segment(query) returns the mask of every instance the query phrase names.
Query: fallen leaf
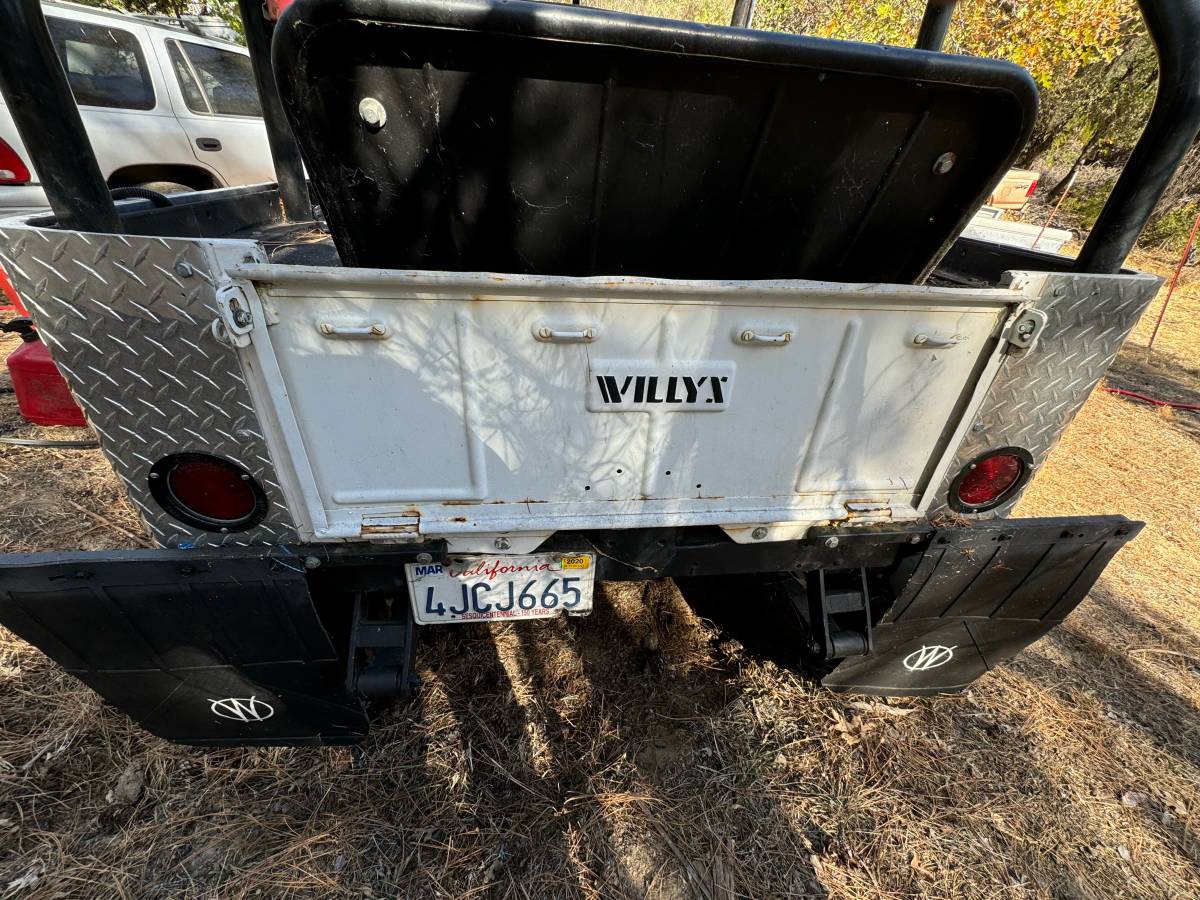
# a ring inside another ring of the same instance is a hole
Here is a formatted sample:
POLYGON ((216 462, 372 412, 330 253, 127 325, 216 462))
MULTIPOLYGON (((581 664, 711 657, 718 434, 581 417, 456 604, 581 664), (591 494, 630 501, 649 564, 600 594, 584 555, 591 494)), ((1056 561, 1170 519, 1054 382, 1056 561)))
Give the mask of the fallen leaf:
POLYGON ((111 801, 123 805, 134 805, 140 798, 145 788, 145 774, 140 764, 135 761, 131 761, 119 777, 116 785, 111 794, 111 801))
POLYGON ((896 717, 904 717, 918 712, 918 709, 912 708, 891 706, 880 702, 870 702, 855 701, 848 704, 852 708, 863 712, 896 717))
POLYGON ((860 717, 846 719, 840 712, 833 710, 830 714, 834 720, 831 730, 838 733, 841 738, 850 746, 854 746, 862 742, 867 734, 876 727, 877 723, 865 720, 860 717))

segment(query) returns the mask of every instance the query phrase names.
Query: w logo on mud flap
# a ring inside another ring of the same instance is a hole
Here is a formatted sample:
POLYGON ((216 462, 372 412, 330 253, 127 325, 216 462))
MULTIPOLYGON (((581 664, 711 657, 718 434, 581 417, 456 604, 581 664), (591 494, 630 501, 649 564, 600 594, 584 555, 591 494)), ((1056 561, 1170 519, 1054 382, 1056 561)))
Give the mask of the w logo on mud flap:
POLYGON ((928 646, 924 645, 918 650, 914 651, 903 659, 903 665, 909 671, 925 671, 939 667, 951 661, 953 657, 956 646, 948 647, 940 645, 928 646))
POLYGON ((272 717, 275 711, 273 707, 264 701, 257 700, 255 696, 247 698, 229 698, 214 700, 210 698, 211 709, 214 714, 222 718, 248 723, 262 722, 272 717))

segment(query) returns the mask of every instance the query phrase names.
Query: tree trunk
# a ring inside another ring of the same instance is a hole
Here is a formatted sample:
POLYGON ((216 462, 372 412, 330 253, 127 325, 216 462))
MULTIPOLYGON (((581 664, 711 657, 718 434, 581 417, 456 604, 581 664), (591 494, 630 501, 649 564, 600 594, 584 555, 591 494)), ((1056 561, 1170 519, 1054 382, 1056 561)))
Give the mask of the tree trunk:
POLYGON ((1051 190, 1047 196, 1047 202, 1056 203, 1073 185, 1078 175, 1079 170, 1096 142, 1096 137, 1094 136, 1085 143, 1065 177, 1060 180, 1051 190))
POLYGON ((1061 179, 1050 191, 1047 195, 1047 203, 1057 203, 1060 198, 1072 187, 1076 179, 1083 158, 1081 154, 1072 165, 1066 176, 1061 179))
POLYGON ((1050 149, 1057 135, 1055 130, 1048 128, 1041 134, 1035 134, 1022 151, 1015 163, 1018 168, 1032 169, 1037 160, 1050 149))

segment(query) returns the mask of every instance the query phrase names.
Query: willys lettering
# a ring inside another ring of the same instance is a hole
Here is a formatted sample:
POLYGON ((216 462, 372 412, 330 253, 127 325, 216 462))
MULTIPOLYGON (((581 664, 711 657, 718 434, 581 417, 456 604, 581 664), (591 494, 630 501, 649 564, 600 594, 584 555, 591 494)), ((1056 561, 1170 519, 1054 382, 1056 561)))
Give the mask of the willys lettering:
POLYGON ((724 386, 728 380, 728 376, 681 376, 627 375, 622 379, 614 375, 596 375, 600 396, 604 403, 617 404, 630 400, 634 403, 666 403, 670 404, 725 403, 724 386))
POLYGON ((592 412, 719 412, 728 408, 733 398, 736 365, 732 361, 630 360, 594 360, 590 366, 587 405, 592 412))

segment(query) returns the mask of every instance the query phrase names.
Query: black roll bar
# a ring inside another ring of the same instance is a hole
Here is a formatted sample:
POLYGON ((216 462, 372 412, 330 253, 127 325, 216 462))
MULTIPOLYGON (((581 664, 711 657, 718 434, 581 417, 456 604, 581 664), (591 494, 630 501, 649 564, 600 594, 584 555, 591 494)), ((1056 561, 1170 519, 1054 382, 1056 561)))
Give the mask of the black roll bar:
POLYGON ((51 40, 39 0, 0 0, 0 88, 59 225, 64 229, 117 234, 123 230, 112 199, 86 133, 68 81, 51 40))
POLYGON ((942 49, 957 0, 928 0, 925 10, 915 46, 919 49, 938 51, 942 49))
POLYGON ((271 62, 271 35, 274 25, 265 18, 263 0, 239 0, 240 13, 261 105, 285 220, 304 221, 312 218, 313 212, 304 172, 302 158, 286 117, 279 95, 271 62))
POLYGON ((752 22, 755 10, 756 0, 735 0, 734 6, 731 19, 731 26, 737 27, 750 28, 752 22))
POLYGON ((1159 69, 1157 92, 1151 115, 1073 267, 1078 272, 1118 273, 1159 201, 1200 132, 1200 0, 1139 0, 1140 9, 1158 55, 1159 69))

